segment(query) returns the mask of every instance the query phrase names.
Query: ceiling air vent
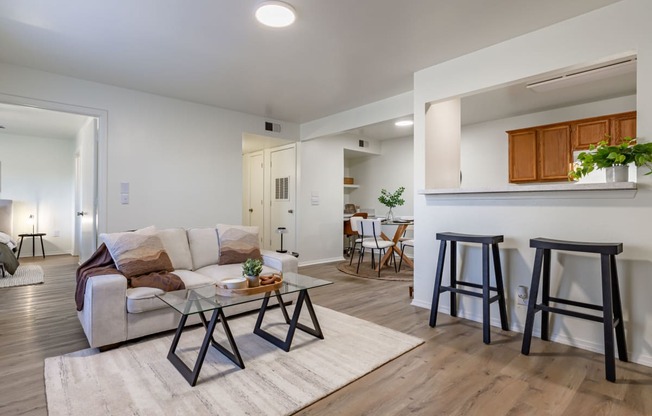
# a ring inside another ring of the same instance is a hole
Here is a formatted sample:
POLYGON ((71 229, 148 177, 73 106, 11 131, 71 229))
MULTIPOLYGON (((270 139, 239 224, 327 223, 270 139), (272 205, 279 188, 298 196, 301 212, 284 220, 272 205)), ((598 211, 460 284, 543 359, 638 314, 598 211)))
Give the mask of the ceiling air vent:
POLYGON ((281 125, 277 123, 267 122, 265 122, 265 129, 266 131, 277 132, 277 133, 281 132, 281 125))

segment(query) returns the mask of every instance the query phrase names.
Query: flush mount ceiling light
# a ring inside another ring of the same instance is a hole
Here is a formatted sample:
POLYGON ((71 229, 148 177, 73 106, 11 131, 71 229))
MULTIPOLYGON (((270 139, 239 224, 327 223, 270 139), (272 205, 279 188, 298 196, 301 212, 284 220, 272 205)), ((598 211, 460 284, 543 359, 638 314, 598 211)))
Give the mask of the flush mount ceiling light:
POLYGON ((296 18, 296 14, 294 8, 288 4, 280 1, 265 1, 260 3, 255 12, 255 16, 258 21, 264 25, 277 28, 286 27, 292 24, 296 18))
POLYGON ((402 127, 408 126, 412 126, 414 124, 412 120, 402 120, 395 122, 395 126, 402 127))

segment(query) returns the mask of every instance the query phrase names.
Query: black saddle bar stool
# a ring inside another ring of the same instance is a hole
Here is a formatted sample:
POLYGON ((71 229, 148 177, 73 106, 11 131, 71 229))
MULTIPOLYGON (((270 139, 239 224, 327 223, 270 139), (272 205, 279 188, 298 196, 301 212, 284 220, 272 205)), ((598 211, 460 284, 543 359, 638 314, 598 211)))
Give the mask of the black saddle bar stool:
POLYGON ((606 380, 615 382, 614 329, 615 329, 619 359, 624 362, 628 361, 622 314, 622 309, 615 256, 623 251, 623 243, 604 243, 582 242, 555 240, 546 238, 535 238, 530 240, 530 246, 536 250, 524 335, 521 352, 525 355, 529 355, 535 314, 541 310, 541 339, 549 341, 549 313, 552 312, 602 323, 604 331, 605 359, 606 380), (603 306, 564 299, 550 296, 550 274, 551 250, 557 250, 600 254, 601 260, 601 281, 603 306), (603 312, 603 317, 550 306, 550 302, 589 309, 603 312), (536 304, 542 272, 543 270, 543 281, 541 287, 542 299, 540 304, 536 304))
POLYGON ((450 316, 457 316, 456 294, 461 294, 483 298, 483 343, 490 344, 490 304, 498 301, 500 314, 501 326, 503 330, 509 330, 506 309, 502 274, 498 244, 504 241, 503 235, 472 235, 448 232, 436 233, 436 239, 441 241, 440 246, 429 325, 435 328, 440 294, 446 291, 450 292, 450 316), (482 244, 482 284, 458 281, 456 276, 457 246, 457 242, 476 243, 482 244), (450 286, 442 286, 442 279, 447 242, 450 242, 450 286), (495 288, 490 285, 490 246, 493 257, 494 272, 496 284, 495 288), (465 286, 483 290, 481 293, 459 288, 456 286, 465 286), (498 292, 495 296, 490 297, 490 291, 498 292))

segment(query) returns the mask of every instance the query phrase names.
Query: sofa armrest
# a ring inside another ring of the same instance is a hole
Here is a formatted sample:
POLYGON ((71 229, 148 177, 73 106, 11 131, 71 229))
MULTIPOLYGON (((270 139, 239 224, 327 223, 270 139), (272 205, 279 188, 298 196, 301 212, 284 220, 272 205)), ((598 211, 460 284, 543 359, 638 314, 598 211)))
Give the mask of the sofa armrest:
POLYGON ((291 255, 283 253, 279 253, 274 251, 268 250, 261 250, 264 265, 271 267, 284 273, 289 272, 298 272, 298 259, 291 255))
POLYGON ((117 274, 94 276, 88 279, 84 296, 84 308, 78 312, 78 316, 91 347, 99 347, 125 341, 127 337, 126 297, 127 281, 123 275, 117 274))

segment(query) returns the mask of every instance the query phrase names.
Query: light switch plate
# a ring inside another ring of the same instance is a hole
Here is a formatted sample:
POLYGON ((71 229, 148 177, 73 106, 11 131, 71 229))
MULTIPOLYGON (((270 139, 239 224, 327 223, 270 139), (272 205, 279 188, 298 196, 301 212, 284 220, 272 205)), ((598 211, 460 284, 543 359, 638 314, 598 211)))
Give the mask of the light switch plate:
POLYGON ((129 204, 129 195, 130 194, 122 193, 120 197, 120 200, 121 204, 129 204))

